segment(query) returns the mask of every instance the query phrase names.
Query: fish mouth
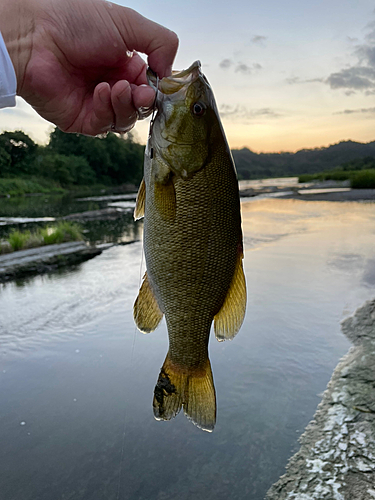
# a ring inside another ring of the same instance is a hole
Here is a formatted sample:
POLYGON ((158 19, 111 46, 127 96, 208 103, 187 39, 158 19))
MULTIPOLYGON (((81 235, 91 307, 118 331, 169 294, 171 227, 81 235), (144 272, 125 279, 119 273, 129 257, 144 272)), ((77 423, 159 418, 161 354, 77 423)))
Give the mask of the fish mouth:
POLYGON ((148 67, 147 76, 148 82, 150 86, 164 94, 167 95, 175 94, 187 85, 188 85, 197 80, 199 76, 202 76, 201 68, 201 64, 199 60, 197 60, 187 69, 180 71, 172 71, 172 75, 159 80, 156 74, 148 67))

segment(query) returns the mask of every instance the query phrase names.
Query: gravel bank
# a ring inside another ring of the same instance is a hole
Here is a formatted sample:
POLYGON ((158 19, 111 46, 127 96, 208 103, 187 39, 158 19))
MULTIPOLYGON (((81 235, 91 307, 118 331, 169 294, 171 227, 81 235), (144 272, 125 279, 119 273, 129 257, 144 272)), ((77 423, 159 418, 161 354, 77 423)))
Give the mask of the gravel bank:
POLYGON ((375 299, 367 302, 350 317, 342 322, 342 331, 354 345, 340 362, 334 372, 312 422, 307 427, 300 440, 302 449, 290 459, 286 473, 272 486, 267 495, 267 500, 368 500, 375 499, 375 299))

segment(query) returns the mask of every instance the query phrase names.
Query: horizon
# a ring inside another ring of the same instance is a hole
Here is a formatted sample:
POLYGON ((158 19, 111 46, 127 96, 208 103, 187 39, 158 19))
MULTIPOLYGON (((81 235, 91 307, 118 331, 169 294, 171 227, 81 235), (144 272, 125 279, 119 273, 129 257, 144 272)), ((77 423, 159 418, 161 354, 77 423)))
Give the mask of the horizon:
MULTIPOLYGON (((213 88, 230 149, 247 148, 258 153, 295 152, 300 150, 325 147, 348 140, 364 143, 373 142, 375 133, 375 13, 373 0, 358 0, 355 5, 329 0, 313 5, 307 2, 266 0, 261 6, 253 1, 233 0, 230 5, 219 2, 214 9, 207 0, 192 0, 189 5, 165 0, 159 5, 146 0, 130 1, 118 0, 117 3, 133 8, 145 16, 175 31, 180 39, 180 47, 174 65, 175 69, 187 68, 196 59, 201 59, 202 69, 213 88)), ((46 143, 52 124, 43 119, 21 98, 17 98, 17 107, 0 110, 0 131, 22 129, 37 143, 46 143)), ((144 144, 148 136, 148 121, 138 122, 134 130, 139 142, 144 144)))
MULTIPOLYGON (((307 148, 303 148, 292 151, 288 150, 272 151, 256 151, 249 146, 235 147, 229 148, 232 150, 241 150, 246 149, 255 154, 295 154, 302 151, 311 151, 316 150, 327 149, 333 146, 341 144, 349 143, 353 143, 365 145, 371 143, 375 143, 375 136, 372 140, 364 142, 362 141, 356 141, 351 139, 347 139, 341 140, 337 142, 326 145, 307 148)), ((44 146, 48 144, 48 140, 43 143, 34 140, 32 136, 25 131, 20 129, 10 130, 0 130, 0 135, 4 132, 22 132, 29 136, 35 142, 40 146, 44 146)), ((145 145, 145 143, 140 142, 137 136, 139 134, 134 133, 134 142, 137 142, 138 144, 145 145)), ((51 126, 51 132, 54 128, 54 126, 51 126)), ((135 132, 136 132, 134 128, 131 132, 135 132)))

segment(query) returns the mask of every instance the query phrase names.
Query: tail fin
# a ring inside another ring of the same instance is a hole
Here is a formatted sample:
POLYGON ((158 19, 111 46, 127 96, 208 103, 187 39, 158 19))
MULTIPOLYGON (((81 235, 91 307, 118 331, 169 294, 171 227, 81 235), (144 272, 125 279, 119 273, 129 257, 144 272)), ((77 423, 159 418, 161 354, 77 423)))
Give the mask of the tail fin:
POLYGON ((213 431, 216 421, 216 401, 215 390, 210 362, 208 358, 205 366, 198 369, 194 368, 184 370, 171 363, 170 358, 168 353, 160 373, 154 392, 153 407, 154 415, 157 420, 169 420, 175 417, 183 406, 185 415, 196 425, 200 428, 209 432, 213 431))

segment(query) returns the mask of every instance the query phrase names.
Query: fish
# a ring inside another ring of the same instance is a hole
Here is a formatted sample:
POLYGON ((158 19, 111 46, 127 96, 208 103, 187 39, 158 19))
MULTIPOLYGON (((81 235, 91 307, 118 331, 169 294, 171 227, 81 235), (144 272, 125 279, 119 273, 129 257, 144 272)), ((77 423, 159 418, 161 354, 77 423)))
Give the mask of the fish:
POLYGON ((136 326, 143 333, 153 332, 165 315, 169 340, 169 349, 155 387, 153 401, 154 417, 158 420, 171 420, 183 408, 186 416, 200 429, 212 432, 216 422, 216 394, 208 350, 212 321, 217 341, 232 340, 242 325, 246 308, 246 284, 243 266, 243 250, 239 190, 235 167, 221 122, 212 89, 202 71, 200 62, 196 61, 186 70, 172 72, 171 76, 159 80, 149 69, 148 74, 149 83, 156 89, 156 115, 151 120, 149 136, 145 152, 144 176, 138 192, 134 214, 136 221, 144 216, 144 231, 143 235, 146 270, 133 310, 136 326))

